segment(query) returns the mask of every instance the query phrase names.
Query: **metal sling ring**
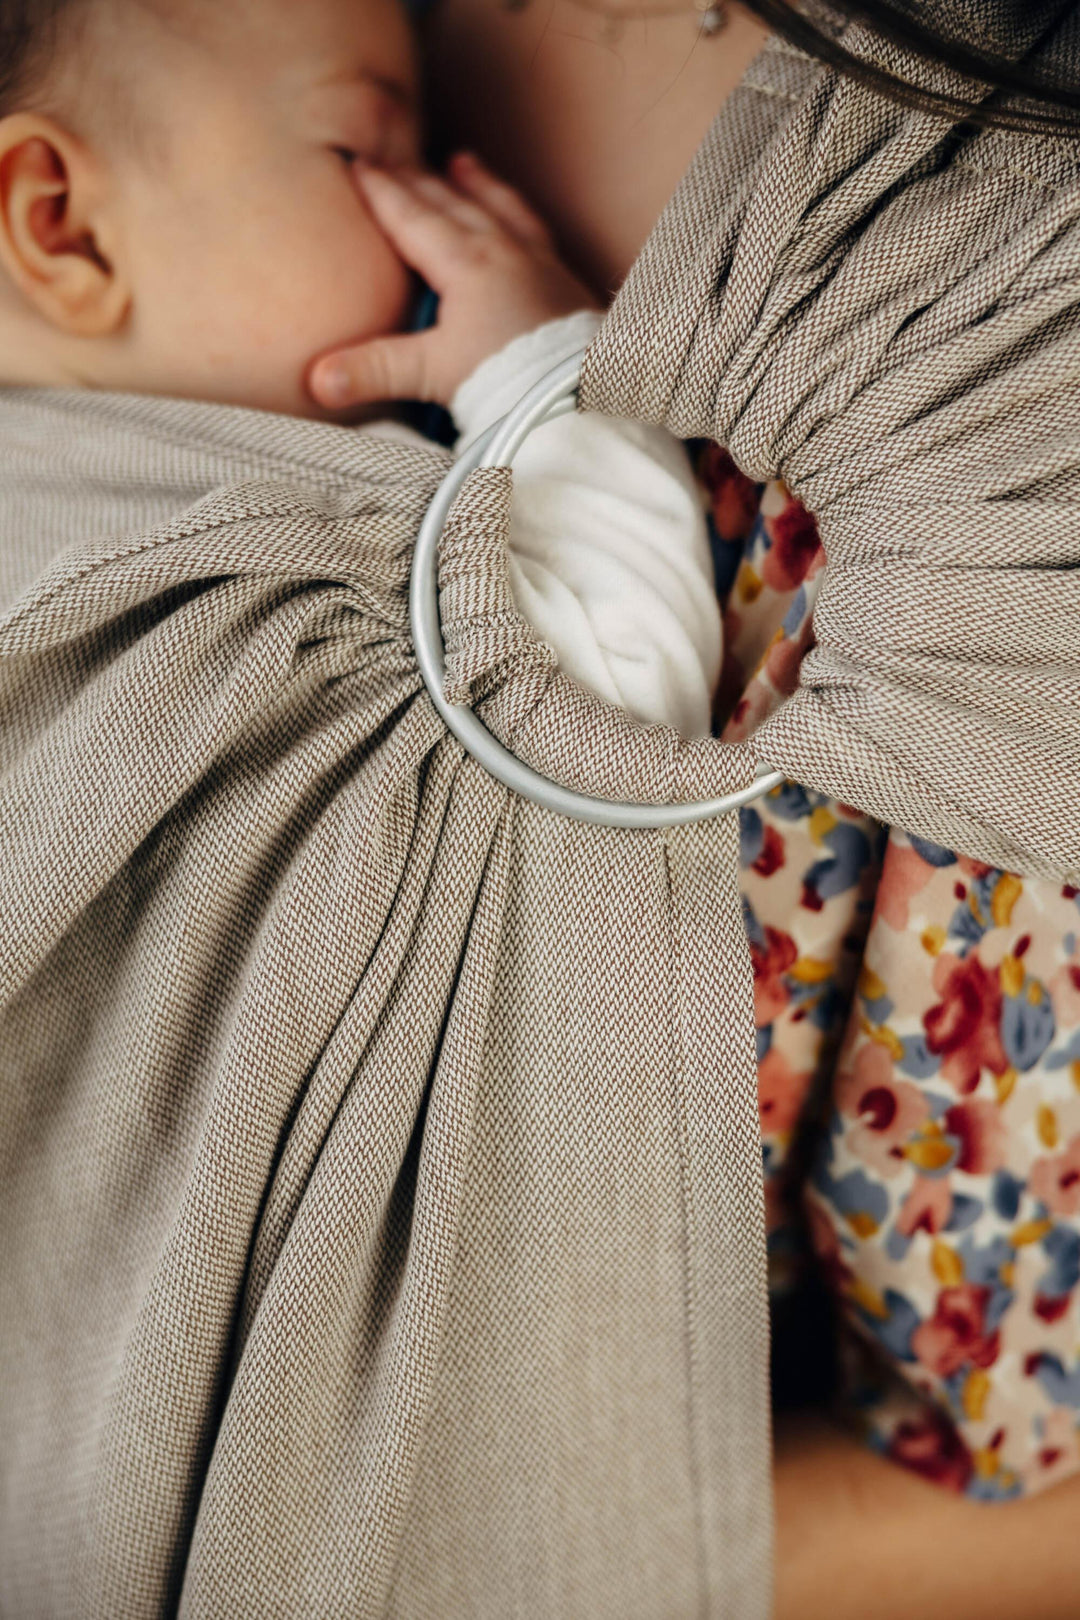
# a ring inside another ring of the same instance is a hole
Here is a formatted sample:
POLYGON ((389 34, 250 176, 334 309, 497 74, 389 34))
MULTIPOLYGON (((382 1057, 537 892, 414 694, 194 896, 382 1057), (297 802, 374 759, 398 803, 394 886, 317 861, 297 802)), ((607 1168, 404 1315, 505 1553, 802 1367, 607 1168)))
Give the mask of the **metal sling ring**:
POLYGON ((450 509, 465 479, 477 468, 507 467, 531 429, 575 409, 583 351, 559 365, 524 395, 516 407, 465 450, 447 474, 432 501, 418 532, 410 581, 410 620, 416 656, 428 693, 448 729, 489 774, 516 793, 562 815, 595 824, 631 828, 658 828, 686 824, 727 813, 764 795, 785 781, 784 773, 759 764, 757 778, 742 790, 716 798, 675 805, 636 804, 594 797, 565 788, 527 766, 497 740, 467 705, 450 705, 443 696, 444 651, 438 605, 437 576, 438 545, 450 509))

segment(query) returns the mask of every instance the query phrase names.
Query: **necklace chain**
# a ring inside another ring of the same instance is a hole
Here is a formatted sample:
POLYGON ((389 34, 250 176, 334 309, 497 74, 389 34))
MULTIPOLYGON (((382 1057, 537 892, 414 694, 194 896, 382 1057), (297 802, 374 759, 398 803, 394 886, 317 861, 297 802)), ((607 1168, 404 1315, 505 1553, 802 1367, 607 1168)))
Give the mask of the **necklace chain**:
MULTIPOLYGON (((572 0, 576 6, 604 18, 613 39, 618 38, 627 22, 635 19, 663 16, 673 16, 686 8, 686 0, 676 0, 675 5, 668 0, 640 0, 629 13, 622 0, 572 0)), ((699 33, 705 37, 711 38, 723 31, 729 19, 727 0, 692 0, 692 10, 696 20, 699 33)), ((501 0, 505 10, 522 11, 529 7, 533 0, 501 0)))

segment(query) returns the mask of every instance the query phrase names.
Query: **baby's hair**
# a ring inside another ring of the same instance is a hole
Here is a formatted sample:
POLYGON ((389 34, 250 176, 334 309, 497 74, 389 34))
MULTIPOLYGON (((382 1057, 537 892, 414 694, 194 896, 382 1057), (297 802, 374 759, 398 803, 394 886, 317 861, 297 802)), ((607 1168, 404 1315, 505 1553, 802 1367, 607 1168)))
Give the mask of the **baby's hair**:
POLYGON ((117 60, 116 43, 139 22, 139 14, 167 22, 173 17, 174 0, 0 0, 0 118, 19 111, 31 111, 61 120, 74 134, 106 136, 149 159, 160 152, 151 120, 142 117, 138 97, 132 93, 133 81, 129 64, 117 60))
POLYGON ((46 77, 60 43, 60 35, 67 13, 73 12, 79 0, 0 0, 0 117, 11 112, 33 95, 46 77))

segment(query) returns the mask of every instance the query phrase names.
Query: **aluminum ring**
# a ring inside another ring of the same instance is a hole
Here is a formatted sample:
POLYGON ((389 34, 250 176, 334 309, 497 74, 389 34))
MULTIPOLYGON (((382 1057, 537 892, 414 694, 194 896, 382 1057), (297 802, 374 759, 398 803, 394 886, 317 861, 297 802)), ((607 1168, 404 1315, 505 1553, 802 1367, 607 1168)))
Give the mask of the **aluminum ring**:
POLYGON ((422 522, 416 542, 410 580, 410 621, 417 662, 429 695, 449 731, 494 778, 514 792, 553 811, 592 824, 628 828, 659 828, 688 824, 731 812, 763 796, 786 780, 784 773, 759 764, 757 776, 746 788, 716 798, 675 805, 645 805, 605 799, 567 789, 524 764, 487 729, 467 704, 448 704, 443 694, 445 663, 437 590, 438 547, 450 508, 468 475, 477 468, 508 467, 530 430, 575 408, 584 350, 560 364, 531 389, 507 415, 471 444, 456 460, 437 491, 422 522))

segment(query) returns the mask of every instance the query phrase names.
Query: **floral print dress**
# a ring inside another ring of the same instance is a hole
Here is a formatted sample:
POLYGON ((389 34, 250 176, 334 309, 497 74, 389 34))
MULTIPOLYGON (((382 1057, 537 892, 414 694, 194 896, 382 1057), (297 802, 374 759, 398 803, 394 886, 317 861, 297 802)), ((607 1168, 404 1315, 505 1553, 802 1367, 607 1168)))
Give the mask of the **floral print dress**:
MULTIPOLYGON (((1080 898, 1073 889, 1015 876, 879 824, 823 795, 788 783, 741 813, 743 896, 754 971, 771 1291, 776 1305, 812 1269, 836 1301, 840 1346, 839 1405, 876 1449, 949 1489, 989 1501, 1035 1492, 1080 1469, 1080 898)), ((725 666, 715 706, 715 732, 733 740, 745 737, 796 684, 800 659, 812 641, 812 611, 824 558, 812 519, 780 483, 752 485, 715 444, 695 449, 711 522, 718 584, 725 607, 725 666)))

